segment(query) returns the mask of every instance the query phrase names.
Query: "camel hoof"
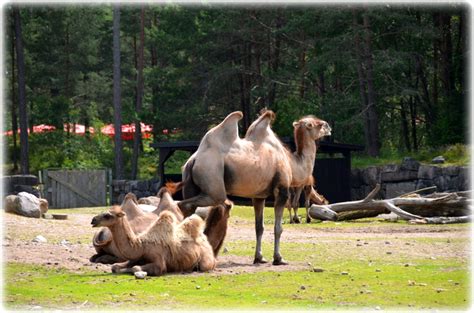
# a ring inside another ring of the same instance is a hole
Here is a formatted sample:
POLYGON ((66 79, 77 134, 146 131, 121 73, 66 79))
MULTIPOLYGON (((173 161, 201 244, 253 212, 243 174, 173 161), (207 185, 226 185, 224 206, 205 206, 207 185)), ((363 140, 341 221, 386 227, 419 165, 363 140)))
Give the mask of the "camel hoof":
POLYGON ((264 264, 269 262, 265 259, 266 258, 261 257, 262 258, 255 258, 253 264, 264 264))
POLYGON ((117 268, 119 267, 115 265, 111 267, 112 273, 118 273, 119 268, 117 268))
POLYGON ((299 224, 301 223, 300 219, 297 217, 295 218, 294 219, 294 223, 299 224))
POLYGON ((280 265, 286 265, 290 264, 283 259, 281 257, 279 260, 277 259, 272 262, 272 264, 277 266, 280 265))
POLYGON ((311 218, 307 217, 306 219, 306 223, 310 223, 311 222, 311 218))

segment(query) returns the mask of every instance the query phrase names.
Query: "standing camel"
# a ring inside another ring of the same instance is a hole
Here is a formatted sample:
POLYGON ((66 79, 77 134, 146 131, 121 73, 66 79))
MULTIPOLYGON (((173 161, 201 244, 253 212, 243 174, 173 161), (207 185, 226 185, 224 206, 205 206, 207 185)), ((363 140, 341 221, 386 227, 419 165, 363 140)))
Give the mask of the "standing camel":
POLYGON ((191 215, 198 206, 211 206, 223 203, 228 195, 233 195, 252 199, 255 213, 256 233, 256 247, 254 263, 266 263, 261 251, 261 241, 264 228, 263 221, 263 215, 265 199, 273 194, 275 198, 274 209, 275 213, 273 265, 287 265, 280 253, 280 239, 282 232, 282 218, 285 205, 288 199, 290 187, 300 187, 310 184, 316 152, 315 140, 330 134, 331 130, 328 123, 312 116, 306 116, 293 124, 297 151, 293 153, 286 149, 270 127, 275 115, 272 111, 267 110, 261 114, 259 118, 252 123, 243 139, 238 136, 238 122, 242 117, 242 112, 234 112, 230 114, 218 125, 207 132, 201 141, 197 151, 193 154, 183 167, 183 192, 184 200, 178 204, 185 216, 191 215))

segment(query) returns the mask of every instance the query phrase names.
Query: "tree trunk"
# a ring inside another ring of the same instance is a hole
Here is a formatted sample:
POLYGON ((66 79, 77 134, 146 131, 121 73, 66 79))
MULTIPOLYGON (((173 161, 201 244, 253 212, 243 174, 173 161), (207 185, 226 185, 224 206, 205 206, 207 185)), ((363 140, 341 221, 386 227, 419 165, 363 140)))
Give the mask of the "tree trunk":
POLYGON ((14 36, 15 30, 14 17, 13 15, 12 22, 11 43, 11 71, 12 75, 11 82, 11 108, 12 130, 12 136, 13 146, 12 153, 13 169, 13 173, 18 173, 18 149, 17 145, 18 125, 17 109, 15 83, 16 85, 15 66, 15 34, 14 36))
POLYGON ((21 19, 18 7, 13 8, 14 15, 15 31, 15 38, 17 58, 18 82, 19 117, 20 131, 20 154, 21 174, 29 174, 29 155, 28 132, 28 118, 26 100, 25 66, 24 61, 22 37, 21 19))
MULTIPOLYGON (((158 96, 159 91, 158 84, 154 83, 152 86, 152 102, 153 124, 153 135, 154 141, 156 141, 158 137, 159 131, 159 125, 157 115, 158 117, 159 95, 158 96)), ((158 65, 158 61, 157 50, 156 45, 153 44, 150 50, 151 50, 151 67, 154 68, 158 65)), ((158 20, 156 14, 156 12, 153 12, 153 22, 152 22, 157 28, 158 26, 158 20)))
POLYGON ((400 110, 401 116, 401 121, 402 135, 405 147, 407 151, 411 151, 411 148, 409 136, 409 131, 407 118, 407 114, 406 107, 404 99, 400 100, 400 104, 401 112, 400 110))
POLYGON ((413 99, 413 97, 410 97, 410 102, 409 102, 411 126, 411 133, 412 137, 413 149, 416 153, 418 150, 417 127, 416 123, 417 111, 417 104, 416 99, 413 99))
POLYGON ((369 17, 367 11, 363 16, 363 22, 365 33, 365 44, 364 55, 366 68, 367 86, 367 92, 368 116, 370 140, 368 150, 369 155, 373 157, 377 157, 379 155, 380 151, 379 128, 378 123, 378 115, 376 109, 376 95, 374 83, 373 72, 373 63, 371 41, 371 33, 369 17))
POLYGON ((451 36, 451 14, 442 12, 439 16, 440 18, 440 30, 442 35, 441 46, 441 61, 442 69, 441 67, 442 77, 443 89, 446 96, 451 96, 454 88, 454 77, 452 69, 452 54, 453 52, 451 36))
POLYGON ((115 154, 115 179, 123 179, 124 174, 123 171, 123 159, 121 131, 122 124, 121 111, 122 111, 121 104, 121 92, 120 53, 120 8, 118 4, 115 4, 113 8, 113 93, 114 115, 114 125, 115 133, 114 140, 115 146, 114 150, 115 154))
POLYGON ((370 142, 370 130, 368 120, 368 100, 366 88, 366 80, 362 55, 359 33, 359 25, 357 19, 357 13, 354 8, 352 12, 353 21, 354 33, 355 31, 354 40, 354 45, 356 58, 358 78, 359 82, 359 90, 361 98, 362 106, 362 113, 364 117, 364 135, 365 139, 366 149, 368 149, 370 142))
POLYGON ((138 159, 140 150, 141 134, 141 122, 140 115, 142 107, 142 103, 144 90, 143 71, 144 63, 144 28, 145 10, 142 6, 140 16, 140 38, 138 58, 138 66, 136 102, 136 109, 137 119, 135 119, 135 130, 133 146, 132 167, 132 174, 131 172, 132 179, 136 179, 138 171, 138 159))
POLYGON ((279 32, 283 25, 283 19, 278 11, 276 19, 276 25, 275 23, 277 33, 275 37, 274 48, 270 49, 271 53, 270 57, 271 63, 270 61, 273 76, 271 77, 272 81, 270 85, 270 89, 268 97, 268 107, 275 109, 274 105, 276 98, 276 75, 278 71, 280 63, 281 36, 279 32))

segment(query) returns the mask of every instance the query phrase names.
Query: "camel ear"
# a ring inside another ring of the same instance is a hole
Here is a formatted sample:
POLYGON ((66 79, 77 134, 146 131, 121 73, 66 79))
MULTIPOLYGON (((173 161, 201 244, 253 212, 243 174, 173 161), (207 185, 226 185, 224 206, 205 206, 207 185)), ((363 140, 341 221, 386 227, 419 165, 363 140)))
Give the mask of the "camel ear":
POLYGON ((125 213, 121 211, 122 212, 117 212, 116 215, 117 217, 121 217, 125 216, 125 213))
POLYGON ((293 124, 292 124, 294 128, 298 127, 299 123, 300 122, 293 122, 293 124))

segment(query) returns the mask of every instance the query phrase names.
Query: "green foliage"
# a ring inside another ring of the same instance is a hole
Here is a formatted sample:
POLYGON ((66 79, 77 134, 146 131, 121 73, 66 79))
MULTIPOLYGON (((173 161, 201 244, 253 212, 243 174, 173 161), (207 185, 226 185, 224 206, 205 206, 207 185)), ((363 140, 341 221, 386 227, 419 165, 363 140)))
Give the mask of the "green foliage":
POLYGON ((470 152, 471 149, 469 145, 457 144, 436 148, 425 148, 417 152, 400 152, 394 149, 390 150, 387 149, 382 152, 380 157, 376 158, 371 158, 361 153, 355 154, 352 158, 352 168, 362 168, 371 166, 390 164, 400 164, 403 158, 408 156, 413 158, 422 163, 430 163, 433 158, 440 155, 444 157, 446 161, 442 166, 450 166, 454 165, 463 166, 469 166, 471 157, 470 152))
MULTIPOLYGON (((373 59, 373 82, 382 154, 402 154, 406 151, 423 150, 466 142, 467 117, 465 105, 466 7, 453 4, 438 10, 414 6, 334 7, 245 7, 184 6, 169 4, 146 6, 145 11, 145 49, 143 110, 139 115, 135 110, 137 76, 136 62, 141 7, 122 6, 121 53, 122 119, 125 124, 138 118, 155 127, 156 140, 196 140, 231 111, 244 110, 251 121, 264 106, 277 112, 274 128, 280 136, 291 136, 293 121, 307 114, 313 114, 329 122, 333 128, 333 141, 363 144, 371 137, 363 134, 368 122, 360 88, 366 78, 360 77, 358 70, 362 64, 355 47, 355 38, 373 59), (161 129, 181 129, 178 136, 162 136, 161 129), (362 20, 365 16, 370 24, 363 28, 362 20)), ((27 6, 21 8, 26 69, 27 98, 30 124, 51 124, 60 128, 65 122, 87 124, 97 120, 106 125, 113 122, 112 86, 112 7, 103 5, 55 7, 27 6)), ((111 164, 109 152, 99 152, 105 159, 88 160, 68 147, 64 152, 43 148, 30 151, 35 166, 55 164, 73 166, 76 159, 83 166, 111 164)), ((6 50, 6 90, 17 88, 13 73, 11 49, 6 50)), ((148 177, 153 174, 153 153, 146 153, 140 156, 141 175, 148 177)), ((6 126, 11 129, 11 107, 13 99, 10 94, 5 102, 6 126)), ((12 42, 10 9, 6 11, 7 29, 6 46, 10 47, 12 42)), ((125 142, 125 167, 129 168, 130 144, 125 142)))

